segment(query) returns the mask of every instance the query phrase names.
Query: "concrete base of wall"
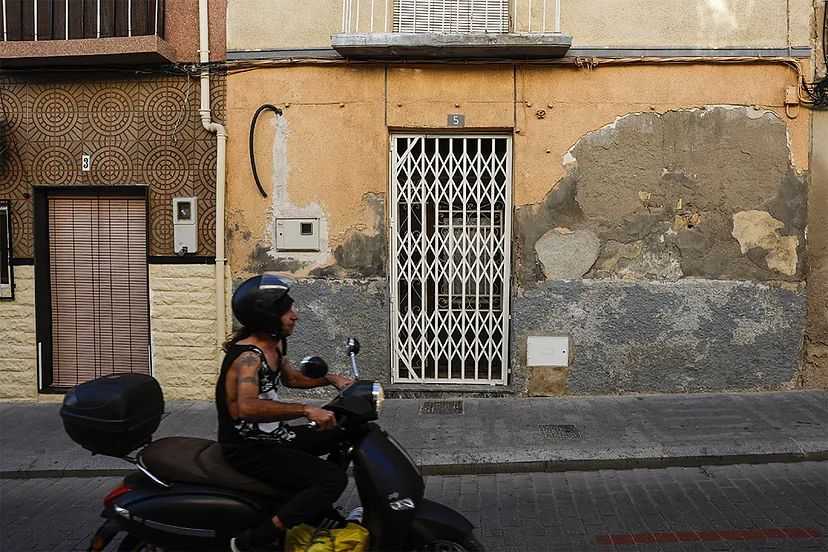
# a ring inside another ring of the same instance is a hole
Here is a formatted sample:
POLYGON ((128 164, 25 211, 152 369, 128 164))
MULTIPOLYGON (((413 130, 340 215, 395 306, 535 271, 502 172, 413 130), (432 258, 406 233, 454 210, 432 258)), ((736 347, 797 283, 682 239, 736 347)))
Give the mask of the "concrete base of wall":
POLYGON ((319 355, 326 359, 332 371, 345 374, 349 372, 350 362, 345 351, 345 340, 351 336, 356 337, 361 345, 358 363, 363 378, 374 379, 383 383, 390 382, 389 309, 386 280, 300 280, 290 289, 300 316, 296 331, 289 341, 288 356, 295 364, 305 355, 319 355))
POLYGON ((512 309, 512 360, 514 385, 532 395, 537 391, 526 377, 526 337, 530 335, 557 333, 571 337, 572 356, 565 385, 568 394, 609 394, 635 392, 685 392, 781 389, 797 386, 799 380, 806 309, 805 289, 793 290, 746 282, 687 280, 671 283, 604 280, 547 282, 516 297, 512 309))

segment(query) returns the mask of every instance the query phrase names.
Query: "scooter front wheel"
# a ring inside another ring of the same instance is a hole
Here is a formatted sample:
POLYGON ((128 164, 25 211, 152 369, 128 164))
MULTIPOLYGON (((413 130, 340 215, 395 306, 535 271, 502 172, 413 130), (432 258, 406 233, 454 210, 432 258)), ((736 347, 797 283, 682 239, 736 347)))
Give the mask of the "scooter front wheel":
POLYGON ((164 552, 163 549, 147 542, 137 537, 128 534, 121 543, 118 549, 118 552, 164 552))
POLYGON ((433 541, 427 544, 420 550, 423 552, 486 552, 485 547, 477 539, 473 534, 469 534, 459 542, 448 540, 441 540, 433 541))

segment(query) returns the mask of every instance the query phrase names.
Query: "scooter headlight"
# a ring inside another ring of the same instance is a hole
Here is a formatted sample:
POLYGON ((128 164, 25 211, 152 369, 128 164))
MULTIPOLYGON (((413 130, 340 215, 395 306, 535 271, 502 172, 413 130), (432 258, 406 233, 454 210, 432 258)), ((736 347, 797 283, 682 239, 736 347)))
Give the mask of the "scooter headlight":
POLYGON ((381 412, 384 400, 385 400, 383 386, 379 383, 374 382, 372 388, 372 395, 377 412, 377 414, 381 412))

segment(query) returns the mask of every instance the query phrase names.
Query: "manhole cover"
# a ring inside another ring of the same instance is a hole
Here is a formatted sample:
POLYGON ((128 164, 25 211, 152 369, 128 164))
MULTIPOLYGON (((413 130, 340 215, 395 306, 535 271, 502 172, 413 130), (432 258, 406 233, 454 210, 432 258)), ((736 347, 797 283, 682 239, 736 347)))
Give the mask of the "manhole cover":
POLYGON ((581 438, 581 434, 575 425, 563 424, 565 425, 539 425, 539 428, 543 436, 548 439, 560 441, 569 440, 577 440, 581 438))
POLYGON ((463 400, 447 401, 438 401, 432 400, 430 401, 422 401, 420 408, 420 414, 429 415, 450 415, 463 414, 463 400))

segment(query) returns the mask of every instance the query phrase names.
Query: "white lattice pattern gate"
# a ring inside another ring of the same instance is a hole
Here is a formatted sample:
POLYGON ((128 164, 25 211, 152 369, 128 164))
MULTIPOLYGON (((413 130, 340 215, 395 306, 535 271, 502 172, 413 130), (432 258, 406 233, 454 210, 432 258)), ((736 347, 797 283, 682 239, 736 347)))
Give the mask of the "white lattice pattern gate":
POLYGON ((508 336, 511 221, 511 139, 503 136, 434 136, 392 135, 391 140, 391 262, 392 382, 506 384, 508 372, 508 336))
POLYGON ((393 32, 420 33, 426 32, 449 33, 504 33, 509 32, 509 0, 394 0, 393 32))

